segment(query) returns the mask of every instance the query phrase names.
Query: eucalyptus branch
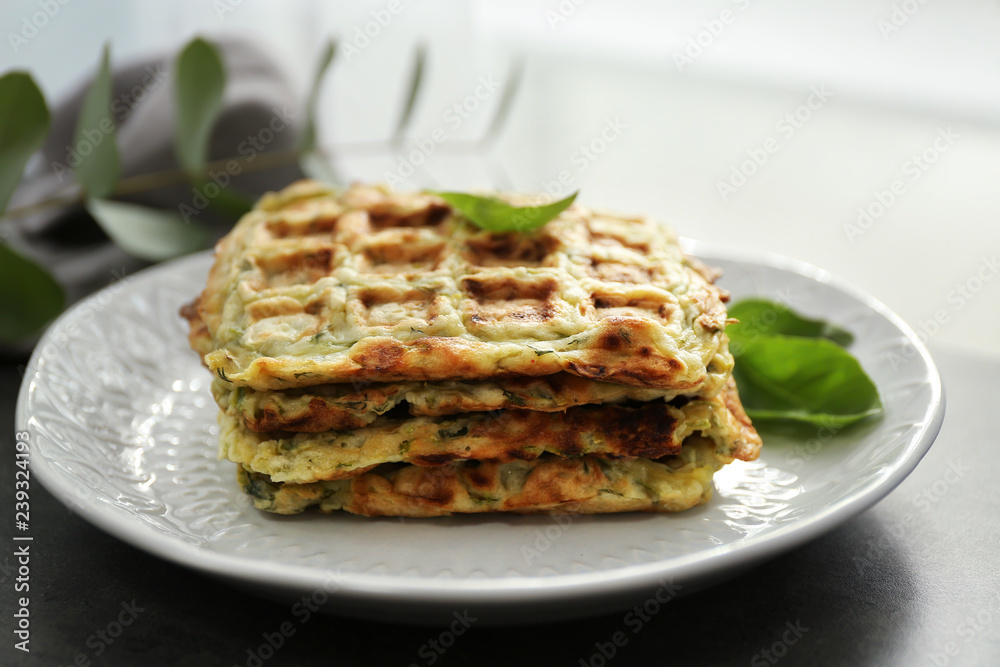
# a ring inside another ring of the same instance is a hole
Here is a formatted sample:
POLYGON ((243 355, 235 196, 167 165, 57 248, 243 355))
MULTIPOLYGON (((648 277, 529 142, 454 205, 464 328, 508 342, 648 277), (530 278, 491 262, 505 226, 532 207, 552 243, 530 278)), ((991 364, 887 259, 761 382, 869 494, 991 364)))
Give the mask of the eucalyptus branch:
MULTIPOLYGON (((331 152, 339 154, 369 155, 378 154, 384 154, 392 150, 405 150, 406 141, 410 138, 404 136, 400 138, 347 142, 331 146, 331 152)), ((439 148, 442 152, 463 153, 482 153, 484 139, 476 140, 449 140, 441 144, 439 148)))
MULTIPOLYGON (((210 176, 212 172, 229 169, 232 162, 237 162, 240 173, 255 172, 294 164, 301 158, 301 152, 296 150, 259 153, 251 157, 233 157, 221 159, 206 163, 203 169, 192 172, 180 168, 147 173, 121 179, 111 192, 111 196, 122 196, 190 182, 210 176)), ((79 190, 73 194, 55 196, 29 205, 9 209, 0 219, 15 219, 39 213, 49 209, 84 204, 85 194, 79 190)))
POLYGON ((25 217, 39 213, 52 208, 57 208, 71 206, 81 203, 83 200, 81 193, 57 196, 36 203, 8 210, 0 217, 0 221, 25 217))
MULTIPOLYGON (((399 117, 389 139, 345 142, 324 147, 317 146, 320 86, 336 55, 336 41, 327 41, 318 60, 306 103, 306 121, 293 149, 208 161, 210 139, 222 108, 227 76, 224 60, 215 44, 197 37, 184 46, 173 63, 175 130, 172 146, 179 166, 121 178, 122 161, 116 141, 117 126, 111 121, 113 80, 110 45, 105 44, 95 75, 79 109, 74 136, 77 145, 98 133, 101 138, 73 169, 73 183, 60 184, 47 198, 6 211, 6 207, 22 179, 28 160, 42 148, 52 125, 46 100, 29 72, 12 71, 0 76, 0 225, 52 209, 83 206, 114 243, 131 255, 155 262, 203 248, 209 236, 182 210, 157 209, 120 201, 125 196, 170 187, 188 187, 228 218, 239 218, 253 203, 234 188, 223 187, 217 177, 222 171, 231 176, 298 164, 305 174, 335 184, 342 180, 332 168, 331 156, 390 156, 410 150, 412 124, 426 77, 427 49, 421 44, 417 49, 399 117), (205 196, 210 179, 220 188, 212 197, 205 196)), ((18 290, 0 290, 0 312, 10 316, 0 322, 0 342, 33 335, 65 307, 63 290, 49 271, 0 242, 0 283, 18 283, 18 290)), ((507 122, 523 73, 523 65, 515 62, 486 133, 477 140, 450 140, 439 146, 442 152, 465 155, 490 154, 507 122)), ((501 162, 495 158, 487 162, 509 184, 501 162)))
MULTIPOLYGON (((304 150, 285 150, 259 153, 251 157, 232 157, 219 159, 206 163, 203 169, 193 172, 178 168, 147 173, 121 179, 110 193, 113 198, 191 182, 210 176, 212 172, 229 169, 232 162, 237 162, 240 173, 254 172, 296 164, 303 157, 304 150)), ((51 209, 84 204, 85 194, 79 190, 75 193, 59 195, 31 204, 7 210, 0 218, 0 222, 30 216, 51 209)), ((314 151, 327 158, 330 153, 364 155, 385 153, 401 141, 405 144, 405 137, 379 140, 348 142, 332 146, 329 151, 320 149, 314 151)), ((483 140, 454 140, 441 145, 441 151, 457 153, 476 153, 483 149, 483 140)))
POLYGON ((298 150, 286 150, 258 153, 250 157, 233 157, 216 160, 206 163, 202 169, 193 171, 182 169, 175 169, 130 177, 121 180, 113 192, 114 195, 124 195, 194 181, 211 176, 212 172, 229 169, 232 162, 236 162, 239 169, 238 173, 254 172, 296 164, 303 153, 298 150))

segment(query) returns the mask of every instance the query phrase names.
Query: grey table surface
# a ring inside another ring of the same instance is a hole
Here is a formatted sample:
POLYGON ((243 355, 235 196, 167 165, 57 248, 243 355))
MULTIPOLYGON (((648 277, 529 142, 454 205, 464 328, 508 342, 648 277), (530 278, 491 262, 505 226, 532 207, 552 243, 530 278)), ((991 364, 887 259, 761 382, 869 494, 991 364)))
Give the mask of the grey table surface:
POLYGON ((996 483, 1000 449, 992 419, 1000 407, 1000 362, 982 360, 967 352, 939 346, 931 348, 944 380, 948 404, 944 427, 929 453, 911 476, 876 507, 806 545, 713 588, 671 600, 635 634, 621 614, 527 627, 473 627, 449 637, 444 628, 399 626, 317 615, 284 637, 280 628, 292 618, 289 606, 264 601, 157 558, 110 537, 67 510, 37 484, 32 487, 31 653, 14 649, 17 566, 13 538, 15 400, 21 378, 17 360, 0 365, 0 485, 10 516, 4 519, 0 565, 0 611, 4 628, 0 657, 1 665, 421 665, 752 665, 1000 665, 1000 486, 996 483))

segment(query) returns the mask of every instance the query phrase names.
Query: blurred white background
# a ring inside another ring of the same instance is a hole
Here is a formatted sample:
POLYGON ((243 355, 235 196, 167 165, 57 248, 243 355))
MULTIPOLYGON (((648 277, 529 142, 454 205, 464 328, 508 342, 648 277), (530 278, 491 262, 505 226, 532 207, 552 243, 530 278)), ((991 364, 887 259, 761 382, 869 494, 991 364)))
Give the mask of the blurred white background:
POLYGON ((650 0, 456 0, 329 2, 238 0, 95 2, 47 0, 7 1, 0 8, 5 43, 0 48, 0 70, 30 69, 50 100, 57 100, 96 68, 102 43, 111 40, 114 64, 151 52, 175 52, 191 36, 244 35, 282 60, 294 85, 303 94, 325 38, 338 37, 342 49, 322 91, 320 141, 334 153, 341 173, 356 180, 385 180, 416 147, 441 127, 447 140, 400 186, 495 187, 535 190, 580 189, 584 204, 655 215, 672 223, 684 236, 794 257, 821 266, 875 295, 931 339, 995 356, 1000 319, 1000 281, 996 259, 1000 244, 1000 4, 994 1, 846 0, 736 0, 657 2, 650 0), (407 149, 364 154, 349 144, 388 138, 399 113, 416 43, 427 43, 430 62, 407 149), (518 58, 525 63, 525 75, 507 123, 489 159, 456 149, 484 134, 501 94, 489 81, 503 81, 518 58), (27 27, 45 7, 58 8, 34 33, 27 27), (457 103, 477 107, 462 117, 452 108, 457 103))

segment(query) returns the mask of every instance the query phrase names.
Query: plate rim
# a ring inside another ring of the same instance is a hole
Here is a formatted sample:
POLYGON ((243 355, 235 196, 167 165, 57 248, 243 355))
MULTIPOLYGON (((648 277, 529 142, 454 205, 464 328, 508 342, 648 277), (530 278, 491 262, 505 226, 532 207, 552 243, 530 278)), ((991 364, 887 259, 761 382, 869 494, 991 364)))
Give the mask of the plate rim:
MULTIPOLYGON (((337 587, 330 597, 401 603, 478 604, 495 605, 535 602, 560 602, 653 589, 667 579, 685 581, 700 579, 715 572, 722 563, 734 569, 762 561, 805 543, 869 509, 899 485, 920 462, 936 438, 944 418, 945 396, 940 374, 926 346, 907 323, 879 300, 846 280, 812 264, 775 253, 682 238, 683 250, 709 262, 714 259, 754 265, 790 272, 830 286, 877 312, 903 334, 923 363, 931 393, 918 428, 904 450, 883 475, 818 512, 770 532, 692 553, 595 572, 528 576, 452 578, 388 574, 357 573, 336 577, 337 570, 274 562, 214 551, 123 517, 122 511, 96 501, 88 503, 76 498, 49 467, 30 456, 30 470, 51 494, 88 522, 119 539, 160 558, 217 577, 252 586, 306 591, 329 587, 330 573, 335 573, 337 587)), ((46 330, 33 351, 18 394, 15 413, 15 429, 29 423, 29 395, 39 373, 38 358, 60 324, 104 295, 113 285, 93 293, 62 313, 46 330)), ((211 250, 180 257, 139 271, 126 280, 152 280, 157 274, 177 272, 206 260, 211 250)), ((39 446, 32 440, 29 452, 39 446)))

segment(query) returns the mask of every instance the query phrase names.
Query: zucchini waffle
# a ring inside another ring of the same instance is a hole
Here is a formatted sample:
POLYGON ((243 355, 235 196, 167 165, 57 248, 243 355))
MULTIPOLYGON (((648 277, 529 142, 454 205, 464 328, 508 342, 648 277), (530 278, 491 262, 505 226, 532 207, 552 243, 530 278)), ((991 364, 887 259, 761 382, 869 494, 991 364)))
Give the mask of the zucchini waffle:
MULTIPOLYGON (((709 498, 713 472, 734 459, 754 460, 761 442, 738 402, 726 333, 725 294, 714 285, 714 271, 683 255, 671 230, 649 219, 596 212, 576 204, 532 233, 496 233, 478 229, 435 195, 356 185, 338 193, 309 180, 265 196, 219 244, 205 291, 181 312, 190 322, 190 344, 216 376, 212 389, 220 410, 220 456, 236 462, 240 483, 260 509, 291 514, 311 506, 370 515, 433 516, 455 512, 680 511, 709 498)), ((523 196, 501 195, 512 204, 529 203, 523 196)))

